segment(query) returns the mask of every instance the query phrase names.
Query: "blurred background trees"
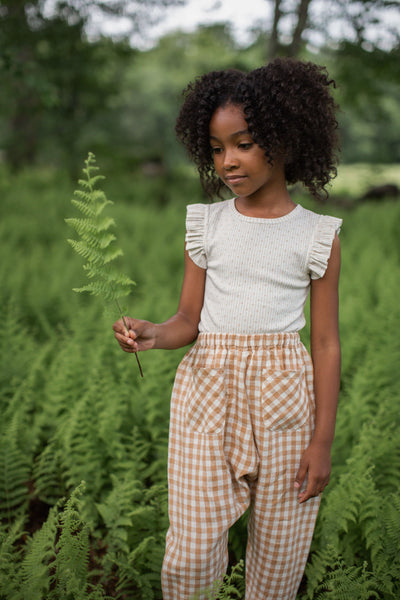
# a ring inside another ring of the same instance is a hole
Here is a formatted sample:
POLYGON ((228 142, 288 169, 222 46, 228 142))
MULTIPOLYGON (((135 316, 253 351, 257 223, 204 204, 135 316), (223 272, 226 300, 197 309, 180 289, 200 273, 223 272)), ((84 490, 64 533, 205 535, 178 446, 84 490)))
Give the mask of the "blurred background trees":
POLYGON ((344 161, 400 162, 400 118, 398 109, 400 97, 400 55, 399 32, 385 18, 399 3, 385 0, 334 0, 323 2, 316 0, 266 0, 265 5, 271 16, 268 26, 263 20, 245 47, 235 37, 228 23, 199 26, 192 34, 177 30, 162 37, 152 46, 147 38, 148 49, 137 48, 131 40, 151 33, 150 25, 164 16, 171 5, 182 4, 185 0, 68 0, 0 0, 0 144, 1 160, 17 170, 31 164, 49 164, 65 167, 73 176, 89 149, 111 168, 133 168, 143 165, 167 173, 183 162, 183 154, 175 141, 174 124, 182 90, 190 79, 205 71, 228 67, 251 69, 278 55, 296 56, 326 65, 338 84, 338 100, 341 105, 342 148, 344 161), (99 33, 93 23, 93 14, 98 20, 124 19, 124 34, 108 37, 99 33), (335 35, 332 34, 332 23, 336 23, 335 35))

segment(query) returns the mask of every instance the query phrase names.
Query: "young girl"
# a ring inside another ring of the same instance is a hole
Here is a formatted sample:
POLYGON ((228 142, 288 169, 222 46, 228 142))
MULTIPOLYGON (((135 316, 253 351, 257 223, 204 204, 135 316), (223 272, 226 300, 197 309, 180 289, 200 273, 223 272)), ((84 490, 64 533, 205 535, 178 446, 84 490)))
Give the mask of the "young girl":
POLYGON ((196 204, 187 206, 185 271, 178 313, 162 324, 127 318, 128 332, 120 320, 114 324, 115 336, 124 351, 133 352, 156 348, 178 348, 197 340, 179 365, 172 395, 169 448, 169 527, 162 573, 163 600, 185 600, 223 575, 227 567, 227 542, 229 528, 250 506, 246 560, 246 600, 294 600, 304 571, 321 495, 330 478, 330 460, 340 376, 340 349, 338 327, 339 230, 342 220, 308 211, 291 199, 285 184, 302 181, 315 196, 321 192, 334 174, 337 147, 335 105, 330 93, 330 81, 323 67, 290 59, 278 59, 247 74, 236 70, 217 71, 204 75, 188 86, 175 131, 198 167, 202 183, 209 196, 217 195, 225 185, 235 197, 212 204, 196 204), (298 335, 305 323, 303 308, 311 288, 311 359, 298 335))

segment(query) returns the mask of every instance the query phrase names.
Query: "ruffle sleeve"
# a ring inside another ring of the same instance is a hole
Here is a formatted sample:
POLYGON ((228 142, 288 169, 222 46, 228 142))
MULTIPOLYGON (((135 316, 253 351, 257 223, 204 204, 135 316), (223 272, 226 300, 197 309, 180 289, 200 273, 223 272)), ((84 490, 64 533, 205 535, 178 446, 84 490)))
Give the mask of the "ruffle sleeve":
POLYGON ((322 277, 325 273, 330 255, 333 241, 336 233, 339 234, 342 223, 342 219, 325 215, 321 215, 317 223, 309 256, 309 261, 308 265, 311 279, 317 279, 322 277))
POLYGON ((206 229, 208 210, 208 205, 204 204, 193 204, 187 206, 186 225, 186 235, 185 239, 186 245, 186 249, 190 257, 196 265, 202 268, 207 268, 207 260, 205 248, 205 243, 206 229))

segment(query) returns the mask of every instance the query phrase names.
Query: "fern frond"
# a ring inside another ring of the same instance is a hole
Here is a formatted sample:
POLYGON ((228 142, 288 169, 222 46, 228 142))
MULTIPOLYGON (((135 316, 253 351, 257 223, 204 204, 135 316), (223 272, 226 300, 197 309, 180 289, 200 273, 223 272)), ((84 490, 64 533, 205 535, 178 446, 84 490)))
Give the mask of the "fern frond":
POLYGON ((379 590, 387 594, 393 594, 394 598, 400 596, 400 498, 398 494, 391 494, 385 501, 376 517, 376 521, 372 530, 371 537, 375 542, 371 549, 371 560, 374 572, 379 584, 379 590))
MULTIPOLYGON (((114 219, 105 217, 99 218, 106 205, 113 203, 106 198, 102 190, 94 189, 94 185, 102 178, 101 176, 91 177, 91 172, 98 169, 95 165, 95 156, 90 153, 85 163, 87 168, 83 170, 87 177, 87 181, 83 184, 84 179, 79 182, 86 190, 77 190, 76 194, 80 200, 73 199, 73 203, 83 214, 87 218, 81 219, 70 218, 65 221, 81 236, 81 240, 67 240, 78 254, 87 260, 85 269, 93 277, 97 277, 106 266, 122 254, 122 250, 116 246, 110 247, 116 239, 115 235, 108 230, 115 225, 114 219), (94 263, 98 267, 96 271, 90 272, 94 263)), ((119 285, 114 285, 107 296, 116 299, 120 296, 119 285)), ((102 296, 102 289, 91 288, 91 293, 102 296)), ((75 291, 87 291, 85 287, 75 288, 75 291)), ((126 292, 124 287, 122 295, 126 292)))
MULTIPOLYGON (((67 240, 77 253, 89 261, 85 268, 90 269, 93 263, 99 266, 100 268, 116 259, 117 257, 122 255, 122 250, 118 248, 109 249, 107 247, 101 247, 99 239, 97 241, 89 244, 86 240, 80 240, 78 241, 69 239, 67 240)), ((118 297, 118 291, 113 290, 114 297, 118 297)))
POLYGON ((61 502, 60 500, 50 511, 46 521, 42 526, 40 530, 36 532, 29 543, 27 551, 19 571, 20 588, 19 590, 21 599, 28 598, 32 600, 40 600, 48 593, 52 583, 52 576, 53 562, 56 556, 56 539, 59 523, 59 517, 58 513, 61 502))
POLYGON ((89 247, 98 248, 102 250, 108 247, 112 242, 116 240, 115 235, 109 232, 105 231, 100 231, 93 233, 87 230, 81 233, 82 240, 86 242, 89 247))
POLYGON ((384 537, 388 552, 390 553, 392 559, 400 563, 400 498, 398 494, 392 494, 389 498, 383 514, 383 519, 385 531, 385 535, 384 537))
POLYGON ((88 181, 80 179, 79 182, 81 185, 86 186, 93 188, 97 183, 98 181, 106 179, 103 175, 91 176, 91 171, 98 171, 99 167, 95 166, 91 166, 91 168, 89 169, 83 169, 83 171, 88 177, 88 181))
POLYGON ((85 217, 90 218, 98 218, 101 214, 106 206, 114 203, 108 200, 95 204, 93 202, 93 196, 88 193, 81 190, 75 190, 74 193, 78 199, 74 198, 70 201, 85 217))
MULTIPOLYGON (((112 289, 116 285, 120 286, 120 296, 123 296, 130 292, 131 287, 137 284, 127 277, 127 276, 116 271, 110 265, 109 269, 105 270, 104 269, 99 272, 96 265, 93 265, 89 267, 84 267, 88 272, 87 274, 89 279, 93 279, 97 276, 101 282, 108 286, 112 289)), ((108 297, 108 290, 102 290, 102 294, 108 297)))
POLYGON ((57 499, 63 496, 65 492, 65 488, 62 484, 63 476, 62 470, 61 451, 56 440, 52 438, 41 453, 36 459, 33 470, 33 477, 35 484, 35 490, 37 495, 40 500, 50 505, 54 505, 57 501, 57 499))
POLYGON ((85 489, 85 484, 83 482, 73 491, 66 503, 63 511, 60 516, 61 533, 56 546, 56 556, 53 563, 54 571, 53 587, 50 598, 56 600, 60 598, 76 598, 80 600, 88 600, 95 597, 101 597, 99 587, 91 586, 89 582, 91 575, 89 568, 89 525, 83 521, 81 514, 81 497, 85 489))
POLYGON ((106 541, 109 546, 116 552, 122 552, 128 555, 130 548, 128 542, 128 531, 132 526, 132 518, 130 514, 134 504, 141 501, 143 494, 143 486, 137 481, 128 478, 124 480, 118 480, 112 473, 111 478, 113 487, 105 502, 95 504, 108 530, 106 541))
POLYGON ((302 600, 313 600, 315 597, 315 593, 318 588, 320 589, 320 585, 326 575, 326 571, 330 569, 330 565, 334 564, 337 559, 337 554, 332 545, 326 545, 326 546, 318 550, 313 553, 311 559, 306 566, 305 572, 307 579, 307 585, 306 594, 302 596, 302 600))
POLYGON ((118 581, 117 588, 120 598, 127 597, 149 599, 155 598, 154 591, 159 585, 159 577, 164 551, 164 541, 167 519, 166 486, 153 486, 146 490, 142 482, 133 480, 129 475, 129 470, 125 470, 125 478, 112 476, 113 488, 105 502, 96 505, 107 528, 107 534, 103 541, 109 550, 103 560, 103 565, 105 576, 117 568, 118 581))
POLYGON ((367 570, 367 565, 364 561, 363 567, 347 566, 339 556, 337 562, 330 566, 330 572, 328 572, 325 579, 321 584, 317 591, 316 600, 353 600, 357 597, 357 600, 371 600, 379 597, 374 577, 372 573, 367 570))
POLYGON ((21 517, 14 522, 10 528, 6 531, 4 527, 0 526, 0 598, 12 598, 18 589, 19 574, 18 569, 22 553, 22 551, 17 543, 21 536, 25 534, 23 530, 24 517, 21 517))
MULTIPOLYGON (((84 286, 73 288, 76 293, 87 292, 93 295, 100 296, 107 301, 114 300, 119 308, 118 298, 128 295, 131 287, 134 283, 131 279, 122 275, 115 275, 110 279, 108 272, 109 265, 117 258, 123 254, 121 249, 112 244, 116 241, 115 235, 108 230, 116 224, 112 218, 99 218, 106 205, 113 203, 107 199, 104 191, 95 188, 96 184, 105 177, 98 175, 93 176, 92 173, 98 171, 93 153, 89 153, 83 172, 86 176, 86 180, 81 178, 78 182, 82 189, 74 191, 77 198, 72 198, 72 203, 83 213, 84 219, 69 218, 64 220, 81 236, 80 240, 67 239, 69 243, 77 253, 87 261, 84 267, 88 277, 97 281, 84 286)), ((135 354, 141 376, 143 375, 137 352, 135 354)))
POLYGON ((15 517, 14 512, 24 510, 27 504, 29 492, 28 487, 28 482, 30 474, 30 464, 27 458, 22 452, 18 446, 17 439, 17 433, 13 427, 9 427, 9 429, 1 434, 0 439, 0 519, 6 519, 10 522, 15 517))
POLYGON ((189 600, 198 600, 201 598, 208 600, 223 600, 244 599, 244 577, 242 573, 244 565, 243 559, 241 560, 235 565, 234 565, 230 573, 225 575, 222 580, 219 579, 213 582, 211 587, 197 592, 190 597, 189 600))
POLYGON ((104 447, 99 437, 95 419, 90 419, 87 415, 94 415, 98 409, 98 399, 101 394, 101 380, 94 372, 90 379, 91 384, 87 391, 75 404, 73 409, 65 418, 58 431, 60 439, 61 451, 60 456, 65 484, 67 488, 76 487, 82 479, 86 482, 87 493, 81 503, 80 501, 82 513, 86 520, 92 523, 97 515, 93 500, 109 479, 109 475, 103 469, 104 458, 104 447))
POLYGON ((355 462, 354 457, 347 462, 348 471, 341 476, 338 485, 332 489, 326 499, 324 508, 321 512, 320 525, 322 529, 323 544, 331 544, 338 552, 340 547, 339 540, 343 537, 343 533, 347 533, 351 525, 357 523, 360 515, 361 508, 364 504, 367 497, 372 496, 376 493, 372 474, 374 468, 368 464, 368 455, 355 462))
POLYGON ((79 235, 84 235, 89 234, 96 235, 96 233, 107 230, 111 227, 115 226, 115 222, 113 218, 105 216, 97 219, 95 224, 92 223, 92 219, 84 218, 71 218, 65 220, 79 235))

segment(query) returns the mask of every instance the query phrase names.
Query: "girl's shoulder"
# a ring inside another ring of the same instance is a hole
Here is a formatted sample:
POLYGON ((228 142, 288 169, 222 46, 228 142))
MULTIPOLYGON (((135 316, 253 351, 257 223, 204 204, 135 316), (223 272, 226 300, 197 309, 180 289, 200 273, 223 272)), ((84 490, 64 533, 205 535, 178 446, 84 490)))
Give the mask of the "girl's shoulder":
POLYGON ((299 219, 307 221, 314 225, 330 224, 340 228, 342 224, 343 220, 341 218, 325 214, 318 213, 309 209, 307 209, 300 205, 298 205, 299 209, 298 214, 299 219))
POLYGON ((311 277, 311 279, 317 279, 323 276, 326 270, 331 251, 333 241, 336 235, 340 233, 343 221, 341 218, 324 214, 320 214, 302 207, 303 217, 308 220, 311 227, 311 235, 307 262, 311 277))
POLYGON ((219 201, 211 204, 201 203, 190 204, 186 206, 186 231, 195 233, 196 235, 200 233, 204 234, 205 230, 207 229, 210 222, 215 222, 220 220, 220 216, 224 220, 223 216, 226 211, 230 212, 230 205, 233 200, 225 200, 223 201, 219 201))
POLYGON ((219 220, 219 216, 227 209, 229 209, 229 201, 220 201, 212 204, 198 203, 187 205, 186 210, 186 248, 193 262, 202 268, 207 268, 206 247, 206 239, 210 221, 214 222, 219 220))
POLYGON ((311 225, 312 233, 312 238, 314 242, 321 240, 328 239, 331 243, 331 241, 335 235, 340 233, 343 221, 341 218, 325 214, 317 213, 308 209, 301 207, 300 215, 299 216, 311 225))
POLYGON ((205 215, 218 213, 228 209, 232 199, 227 200, 223 200, 212 203, 200 203, 190 204, 186 206, 187 216, 190 217, 195 216, 204 218, 205 215))

